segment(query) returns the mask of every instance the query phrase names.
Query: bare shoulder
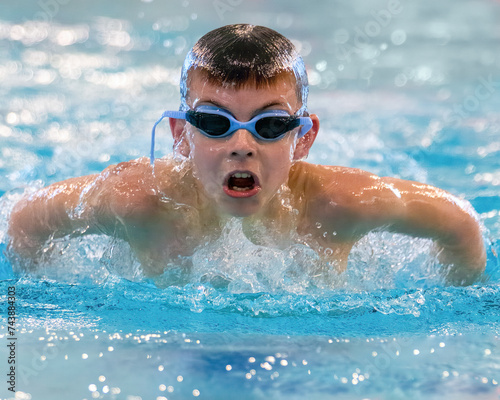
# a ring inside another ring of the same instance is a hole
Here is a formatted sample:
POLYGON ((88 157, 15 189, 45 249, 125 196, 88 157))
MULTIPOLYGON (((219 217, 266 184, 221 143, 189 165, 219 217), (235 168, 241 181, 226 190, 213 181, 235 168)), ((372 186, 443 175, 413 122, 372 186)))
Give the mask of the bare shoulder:
POLYGON ((313 224, 319 222, 328 229, 337 232, 339 240, 346 239, 351 239, 363 234, 370 228, 377 225, 376 221, 389 220, 388 214, 397 215, 403 212, 404 207, 398 187, 397 180, 390 180, 360 169, 337 166, 318 165, 302 162, 294 165, 294 170, 290 180, 292 192, 298 193, 303 200, 301 205, 305 211, 306 217, 313 224))
POLYGON ((134 185, 142 182, 146 182, 148 177, 153 177, 153 169, 149 162, 149 159, 144 157, 138 159, 122 162, 116 164, 110 165, 101 172, 97 178, 100 181, 105 182, 113 180, 116 183, 120 183, 124 185, 134 185))
POLYGON ((154 168, 150 165, 149 158, 144 157, 110 166, 103 170, 88 187, 87 200, 94 209, 100 204, 104 211, 120 217, 134 216, 141 217, 155 214, 163 198, 169 198, 182 196, 182 190, 178 190, 182 186, 183 176, 190 175, 187 166, 172 158, 157 159, 154 168))
POLYGON ((324 195, 329 197, 333 195, 339 200, 345 197, 349 197, 365 189, 381 183, 381 178, 376 175, 360 169, 338 166, 331 166, 314 164, 303 162, 298 162, 293 166, 290 178, 290 184, 297 187, 297 189, 306 192, 310 195, 322 197, 324 195))

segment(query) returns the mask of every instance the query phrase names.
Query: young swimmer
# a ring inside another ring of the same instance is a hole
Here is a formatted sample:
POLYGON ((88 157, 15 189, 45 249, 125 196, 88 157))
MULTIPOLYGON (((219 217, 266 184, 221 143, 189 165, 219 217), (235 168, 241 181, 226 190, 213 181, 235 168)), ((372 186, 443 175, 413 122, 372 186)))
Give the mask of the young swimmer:
POLYGON ((309 271, 313 274, 326 273, 329 267, 344 271, 349 253, 356 242, 370 231, 381 229, 434 240, 439 261, 449 267, 448 279, 453 284, 471 284, 484 270, 486 257, 480 227, 469 204, 440 189, 420 183, 378 176, 358 169, 310 164, 304 161, 319 131, 319 117, 307 112, 307 77, 303 61, 291 42, 279 33, 265 27, 239 24, 219 28, 204 35, 188 54, 182 70, 180 111, 165 112, 162 117, 168 117, 174 141, 174 155, 154 160, 154 130, 151 156, 110 166, 101 173, 72 179, 53 184, 20 201, 13 210, 9 226, 10 246, 18 254, 36 263, 46 240, 67 235, 101 233, 124 239, 131 246, 147 276, 159 276, 181 257, 192 255, 197 248, 217 239, 229 218, 240 217, 245 234, 254 244, 284 249, 297 242, 313 248, 323 261, 320 270, 309 271))

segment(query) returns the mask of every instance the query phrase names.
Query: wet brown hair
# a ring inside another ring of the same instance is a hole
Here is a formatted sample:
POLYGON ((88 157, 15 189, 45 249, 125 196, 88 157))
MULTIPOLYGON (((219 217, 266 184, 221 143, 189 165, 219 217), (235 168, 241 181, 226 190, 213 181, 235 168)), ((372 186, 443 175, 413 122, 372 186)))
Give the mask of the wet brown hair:
POLYGON ((186 98, 192 72, 195 71, 210 83, 227 87, 240 88, 247 85, 255 85, 259 87, 271 86, 285 76, 295 78, 297 95, 302 104, 300 113, 305 112, 307 105, 308 83, 304 62, 291 41, 279 33, 267 27, 244 24, 235 24, 226 26, 210 31, 198 40, 186 57, 181 74, 181 110, 188 109, 186 98))

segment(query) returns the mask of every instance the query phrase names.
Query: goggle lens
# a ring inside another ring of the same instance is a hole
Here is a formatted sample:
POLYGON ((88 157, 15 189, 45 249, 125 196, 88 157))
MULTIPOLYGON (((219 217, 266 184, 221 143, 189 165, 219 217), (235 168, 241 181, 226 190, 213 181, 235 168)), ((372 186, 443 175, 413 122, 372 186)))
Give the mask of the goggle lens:
POLYGON ((255 128, 259 135, 266 139, 276 139, 284 135, 284 134, 298 126, 298 120, 290 117, 266 117, 256 121, 255 128))
POLYGON ((230 128, 230 123, 229 119, 221 115, 188 111, 186 116, 186 120, 191 124, 204 132, 208 135, 216 137, 220 136, 226 133, 230 128))

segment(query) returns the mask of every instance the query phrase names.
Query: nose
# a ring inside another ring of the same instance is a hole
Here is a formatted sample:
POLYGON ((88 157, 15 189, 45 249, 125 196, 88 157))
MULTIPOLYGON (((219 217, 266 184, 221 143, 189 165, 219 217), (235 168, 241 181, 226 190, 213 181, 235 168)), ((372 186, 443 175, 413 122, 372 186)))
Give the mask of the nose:
POLYGON ((244 158, 251 157, 255 156, 257 148, 257 144, 255 139, 251 133, 245 129, 240 129, 233 133, 230 139, 229 154, 231 158, 244 158))

